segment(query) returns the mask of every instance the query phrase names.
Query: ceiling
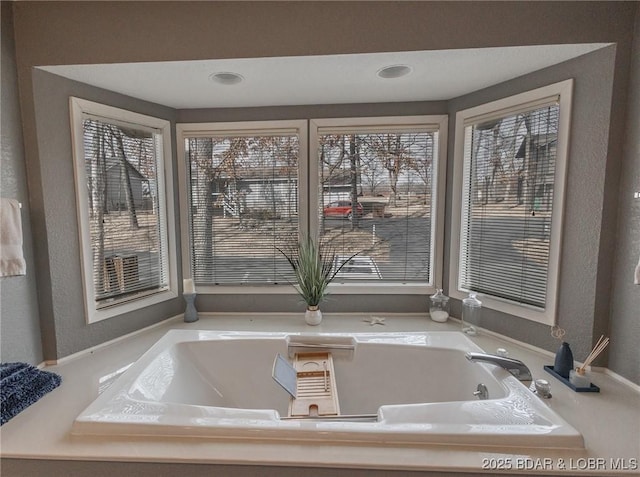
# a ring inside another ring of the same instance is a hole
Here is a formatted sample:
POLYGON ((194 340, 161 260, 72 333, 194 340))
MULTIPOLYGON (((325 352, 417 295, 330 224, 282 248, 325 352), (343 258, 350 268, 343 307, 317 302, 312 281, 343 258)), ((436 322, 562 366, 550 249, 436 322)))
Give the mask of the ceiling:
POLYGON ((602 43, 424 51, 394 52, 340 55, 133 63, 43 66, 39 68, 64 77, 148 101, 179 109, 349 103, 365 103, 448 100, 576 57, 609 45, 602 43), (379 78, 375 72, 388 65, 408 65, 413 71, 407 76, 391 79, 379 78), (232 72, 240 74, 245 80, 237 84, 229 85, 219 84, 209 79, 210 75, 220 72, 232 72))

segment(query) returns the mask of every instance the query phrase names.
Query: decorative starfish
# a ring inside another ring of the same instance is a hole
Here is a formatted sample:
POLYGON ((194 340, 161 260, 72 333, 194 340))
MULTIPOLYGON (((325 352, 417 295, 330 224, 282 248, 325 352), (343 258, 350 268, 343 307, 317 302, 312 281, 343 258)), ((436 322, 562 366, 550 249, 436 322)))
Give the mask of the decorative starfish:
POLYGON ((385 318, 372 316, 373 317, 363 319, 364 322, 368 322, 371 326, 378 324, 382 325, 386 325, 385 320, 385 318))

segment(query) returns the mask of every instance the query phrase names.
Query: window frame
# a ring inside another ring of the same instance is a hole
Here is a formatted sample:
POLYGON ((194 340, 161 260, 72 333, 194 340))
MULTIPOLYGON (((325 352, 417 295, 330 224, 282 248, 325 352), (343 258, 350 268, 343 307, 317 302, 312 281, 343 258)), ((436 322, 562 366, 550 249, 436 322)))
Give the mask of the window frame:
POLYGON ((429 295, 435 293, 436 289, 442 288, 444 255, 444 224, 448 134, 448 115, 416 115, 408 116, 356 117, 344 118, 317 118, 309 120, 309 171, 317 171, 309 176, 309 229, 312 236, 316 236, 319 230, 319 219, 316 209, 319 199, 319 154, 318 156, 320 130, 334 128, 338 130, 342 129, 354 132, 372 132, 376 130, 387 131, 404 127, 415 129, 424 127, 428 131, 438 131, 437 156, 433 162, 435 169, 436 190, 432 198, 433 202, 431 222, 431 240, 433 252, 431 256, 432 283, 424 282, 387 282, 331 283, 328 288, 332 294, 376 294, 429 295))
POLYGON ((451 245, 449 275, 449 296, 459 299, 466 298, 468 291, 459 288, 459 270, 461 247, 461 229, 463 209, 467 207, 463 192, 463 186, 465 163, 465 145, 466 127, 473 124, 531 109, 557 97, 559 105, 558 138, 551 222, 551 230, 546 290, 546 303, 543 309, 488 295, 480 295, 484 307, 547 325, 556 325, 557 315, 562 236, 569 149, 569 138, 571 125, 573 78, 456 112, 455 132, 451 235, 451 245))
POLYGON ((69 97, 71 135, 74 166, 74 180, 76 192, 76 208, 79 230, 83 291, 86 321, 90 324, 155 305, 178 297, 177 258, 175 236, 175 223, 171 137, 170 121, 75 97, 69 97), (86 117, 153 131, 161 136, 157 165, 158 199, 161 203, 160 209, 164 211, 165 230, 161 237, 165 244, 166 252, 162 258, 168 280, 168 288, 163 290, 153 290, 138 296, 121 298, 100 307, 96 306, 93 261, 90 227, 89 202, 83 138, 83 122, 86 117))
MULTIPOLYGON (((307 201, 308 193, 308 122, 304 120, 268 120, 261 121, 217 122, 193 123, 180 123, 176 125, 178 177, 179 183, 179 198, 181 206, 180 222, 181 230, 182 271, 184 278, 193 278, 191 267, 192 246, 190 236, 189 212, 190 202, 189 176, 187 170, 187 161, 184 145, 184 141, 189 138, 224 136, 248 136, 289 133, 295 130, 299 143, 298 172, 298 200, 299 220, 298 224, 300 233, 308 229, 308 205, 307 201)), ((290 284, 241 285, 222 284, 218 285, 198 285, 197 292, 205 294, 262 294, 266 292, 273 294, 291 294, 296 293, 294 288, 290 284)))

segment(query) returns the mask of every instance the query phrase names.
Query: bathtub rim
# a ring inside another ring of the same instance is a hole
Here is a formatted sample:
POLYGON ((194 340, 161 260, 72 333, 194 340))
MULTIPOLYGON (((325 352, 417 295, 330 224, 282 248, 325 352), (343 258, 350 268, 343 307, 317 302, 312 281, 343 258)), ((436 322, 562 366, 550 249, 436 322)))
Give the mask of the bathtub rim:
MULTIPOLYGON (((478 440, 482 433, 458 432, 454 441, 447 429, 455 428, 456 424, 440 424, 396 422, 379 419, 377 429, 364 428, 356 431, 342 432, 326 421, 306 423, 298 429, 283 429, 282 423, 288 421, 279 419, 276 411, 250 409, 248 419, 263 417, 263 422, 274 422, 280 424, 278 428, 247 426, 217 422, 214 427, 187 425, 167 419, 162 423, 133 422, 136 427, 135 431, 128 429, 132 422, 101 422, 90 416, 100 411, 122 391, 128 389, 136 376, 170 345, 206 339, 281 339, 291 337, 353 337, 358 341, 373 341, 402 346, 401 338, 430 336, 443 338, 450 346, 423 345, 435 348, 456 349, 463 351, 484 351, 460 331, 388 332, 327 332, 317 333, 268 331, 262 332, 170 329, 157 341, 83 411, 73 422, 71 434, 81 436, 147 437, 152 436, 197 438, 286 442, 301 441, 308 443, 332 442, 362 444, 407 445, 437 444, 487 448, 515 448, 584 449, 584 440, 581 434, 554 411, 548 408, 513 376, 503 369, 483 363, 477 363, 508 384, 509 392, 501 401, 508 401, 515 395, 533 397, 537 410, 546 411, 559 421, 548 436, 548 446, 531 444, 529 435, 518 432, 531 428, 527 425, 517 426, 511 425, 515 433, 500 433, 500 442, 479 444, 478 440), (385 427, 382 438, 379 431, 383 424, 385 427), (213 427, 218 432, 210 432, 213 427)), ((431 406, 441 404, 457 404, 465 400, 445 403, 421 403, 380 406, 379 415, 383 408, 401 410, 413 406, 431 406)), ((239 409, 217 407, 223 415, 209 416, 213 419, 225 419, 224 412, 238 413, 239 409)), ((421 343, 408 343, 415 346, 421 343)), ((195 405, 183 406, 200 407, 195 405)))

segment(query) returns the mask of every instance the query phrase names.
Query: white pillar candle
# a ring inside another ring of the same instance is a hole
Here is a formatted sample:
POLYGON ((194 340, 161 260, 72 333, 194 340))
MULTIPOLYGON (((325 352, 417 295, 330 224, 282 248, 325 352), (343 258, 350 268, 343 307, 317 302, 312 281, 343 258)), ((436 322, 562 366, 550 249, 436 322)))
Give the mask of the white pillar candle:
POLYGON ((183 282, 183 293, 187 294, 191 294, 195 293, 195 287, 193 279, 184 279, 183 282))

